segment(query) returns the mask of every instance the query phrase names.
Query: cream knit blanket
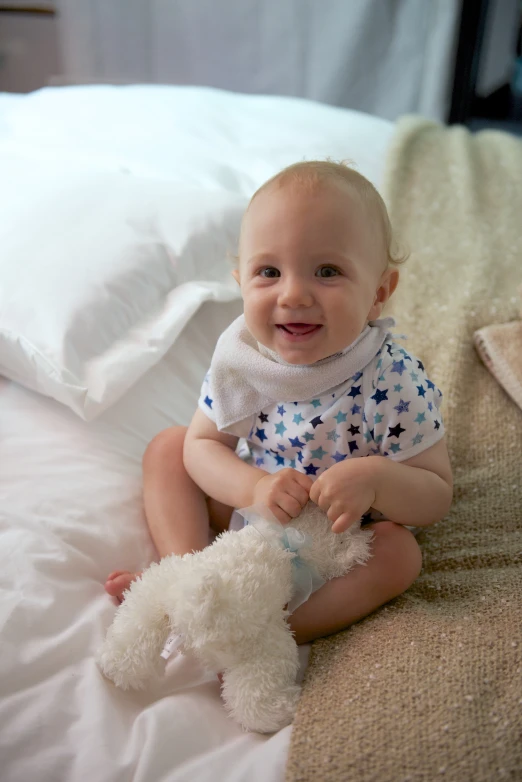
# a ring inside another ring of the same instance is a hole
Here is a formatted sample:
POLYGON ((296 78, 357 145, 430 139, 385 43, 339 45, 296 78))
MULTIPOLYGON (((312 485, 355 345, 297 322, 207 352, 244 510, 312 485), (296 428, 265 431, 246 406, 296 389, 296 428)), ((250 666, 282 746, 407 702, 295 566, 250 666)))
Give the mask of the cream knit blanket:
POLYGON ((409 335, 408 347, 421 358, 445 395, 444 414, 455 479, 455 501, 448 519, 419 535, 425 566, 416 584, 404 595, 344 633, 315 643, 302 697, 294 724, 287 768, 287 782, 405 782, 522 780, 522 413, 481 362, 473 346, 473 332, 485 325, 513 320, 518 315, 516 291, 522 279, 522 142, 502 134, 487 132, 472 136, 461 128, 446 129, 415 117, 400 121, 388 159, 387 194, 391 217, 412 252, 389 311, 397 318, 397 328, 409 335))

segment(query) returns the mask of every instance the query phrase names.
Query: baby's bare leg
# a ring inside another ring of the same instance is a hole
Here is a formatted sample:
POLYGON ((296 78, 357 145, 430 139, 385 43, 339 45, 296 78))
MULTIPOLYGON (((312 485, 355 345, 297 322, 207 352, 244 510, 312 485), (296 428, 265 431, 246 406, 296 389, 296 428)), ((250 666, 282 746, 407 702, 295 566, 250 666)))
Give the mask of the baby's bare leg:
MULTIPOLYGON (((186 431, 185 427, 173 427, 162 432, 153 439, 147 448, 143 460, 143 489, 145 512, 150 532, 160 558, 174 553, 180 555, 203 549, 208 544, 210 519, 215 530, 219 532, 227 529, 232 509, 208 499, 186 472, 183 462, 183 447, 186 431)), ((116 571, 109 575, 105 588, 108 593, 120 598, 137 574, 126 571, 116 571)))
POLYGON ((358 565, 345 576, 331 580, 309 598, 307 602, 301 605, 288 620, 298 644, 308 642, 346 628, 374 611, 379 607, 402 593, 415 581, 421 570, 422 556, 416 539, 408 529, 392 522, 380 522, 369 526, 375 531, 372 543, 372 556, 365 565, 358 565))

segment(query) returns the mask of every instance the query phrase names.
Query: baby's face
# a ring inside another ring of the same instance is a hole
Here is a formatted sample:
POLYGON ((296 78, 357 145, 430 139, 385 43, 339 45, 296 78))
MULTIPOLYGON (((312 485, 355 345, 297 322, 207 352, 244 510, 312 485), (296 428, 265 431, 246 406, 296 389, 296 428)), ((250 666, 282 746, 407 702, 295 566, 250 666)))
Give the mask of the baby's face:
POLYGON ((327 182, 310 189, 292 184, 270 187, 258 194, 250 206, 243 223, 240 246, 240 261, 236 276, 241 285, 246 324, 256 339, 291 364, 310 364, 343 350, 357 338, 369 321, 378 317, 386 300, 395 286, 398 275, 394 270, 386 270, 386 252, 380 224, 347 186, 327 182))

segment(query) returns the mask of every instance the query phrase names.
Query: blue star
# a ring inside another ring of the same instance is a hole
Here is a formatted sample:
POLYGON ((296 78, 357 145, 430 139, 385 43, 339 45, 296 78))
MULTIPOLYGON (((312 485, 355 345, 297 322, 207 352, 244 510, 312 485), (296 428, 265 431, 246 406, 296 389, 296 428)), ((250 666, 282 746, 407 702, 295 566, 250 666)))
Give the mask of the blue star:
POLYGON ((332 457, 335 461, 337 463, 346 459, 347 455, 348 454, 343 454, 336 451, 332 456, 332 457))
POLYGON ((299 440, 299 436, 294 438, 289 438, 290 444, 291 442, 292 447, 299 448, 300 448, 304 447, 304 443, 299 440))
POLYGON ((286 447, 284 445, 280 444, 277 445, 278 450, 282 451, 282 452, 286 451, 286 447))
POLYGON ((427 406, 429 411, 432 412, 433 408, 433 405, 431 401, 429 401, 427 406))
POLYGON ((393 361, 392 366, 391 373, 398 373, 401 377, 403 372, 404 372, 406 368, 405 363, 403 359, 399 360, 401 361, 393 361))
POLYGON ((382 366, 383 360, 384 359, 380 358, 376 365, 377 370, 378 369, 382 366))
POLYGON ((421 385, 419 385, 418 387, 417 385, 418 395, 424 397, 425 395, 425 390, 423 386, 421 385))
POLYGON ((434 425, 435 430, 438 430, 440 427, 440 422, 437 420, 435 420, 434 425))
POLYGON ((435 384, 427 378, 426 381, 427 388, 433 390, 435 389, 435 384))
POLYGON ((279 405, 277 409, 278 414, 282 416, 286 413, 286 411, 283 405, 279 405))
POLYGON ((340 438, 340 436, 336 431, 335 429, 328 432, 327 433, 327 440, 335 442, 340 438))
POLYGON ((359 448, 356 441, 354 440, 349 442, 348 441, 348 445, 350 450, 351 455, 355 450, 359 450, 359 448))
POLYGON ((421 443, 422 440, 424 435, 423 435, 419 433, 412 439, 413 446, 414 445, 421 443))
POLYGON ((377 444, 379 444, 382 442, 383 438, 383 434, 380 434, 376 436, 375 435, 374 439, 377 444))
POLYGON ((311 403, 314 407, 315 408, 321 406, 322 404, 320 400, 321 399, 315 399, 311 401, 311 403))
POLYGON ((262 412, 261 412, 259 416, 258 416, 261 422, 264 423, 268 422, 269 418, 268 415, 262 412))
POLYGON ((348 396, 354 398, 360 395, 361 395, 361 387, 360 385, 358 386, 352 386, 351 390, 350 391, 347 395, 348 396))
POLYGON ((285 461, 285 460, 281 455, 277 454, 275 457, 277 465, 282 466, 284 465, 285 461))
POLYGON ((398 352, 402 354, 406 360, 412 360, 410 356, 409 356, 404 348, 400 348, 398 352))
POLYGON ((204 400, 205 404, 210 408, 212 408, 212 406, 213 400, 207 395, 204 400))
POLYGON ((417 382, 418 378, 418 373, 416 373, 412 371, 410 374, 410 376, 413 382, 417 382))
POLYGON ((363 373, 361 372, 357 372, 353 377, 352 379, 354 383, 356 382, 362 377, 363 373))
POLYGON ((398 384, 396 385, 394 385, 394 392, 400 393, 400 390, 401 392, 403 388, 402 385, 398 384))
POLYGON ((353 424, 348 428, 347 432, 348 430, 353 437, 356 434, 360 434, 360 426, 354 426, 353 424))
POLYGON ((354 404, 351 409, 350 411, 352 415, 356 415, 360 413, 361 409, 360 405, 354 404))
POLYGON ((362 417, 362 419, 363 423, 367 423, 367 420, 365 410, 363 410, 362 417))
POLYGON ((302 463, 303 459, 302 451, 299 451, 297 454, 298 461, 301 463, 302 463))
POLYGON ((322 447, 323 446, 319 446, 319 448, 312 450, 311 453, 312 458, 316 458, 317 459, 322 460, 323 458, 327 453, 322 447))
POLYGON ((424 366, 422 362, 423 361, 417 360, 418 368, 423 371, 424 371, 424 366))
POLYGON ((275 430, 278 435, 283 435, 284 433, 287 429, 287 427, 285 426, 283 421, 279 422, 280 423, 275 424, 275 430))
POLYGON ((369 443, 373 438, 373 431, 371 430, 367 430, 364 435, 366 442, 369 443))
POLYGON ((261 429, 257 428, 255 434, 261 442, 262 442, 267 439, 267 437, 264 429, 261 429))
POLYGON ((377 413, 376 413, 374 417, 374 422, 377 424, 381 422, 383 420, 384 416, 384 415, 377 413))
POLYGON ((314 429, 319 425, 324 423, 323 422, 320 416, 318 416, 313 419, 309 422, 313 425, 314 429))
POLYGON ((339 411, 336 416, 332 417, 337 421, 338 425, 347 420, 347 414, 340 411, 339 411))
POLYGON ((304 419, 300 413, 293 415, 293 422, 296 424, 300 424, 304 419))
POLYGON ((264 459, 260 457, 258 457, 257 459, 256 457, 256 462, 255 462, 258 467, 264 464, 264 459))
POLYGON ((401 447, 399 443, 393 443, 390 445, 390 449, 394 454, 400 451, 401 451, 401 447))
POLYGON ((308 464, 310 465, 305 466, 305 473, 308 475, 314 475, 318 472, 319 467, 314 466, 313 464, 308 464))
POLYGON ((308 442, 315 439, 315 435, 311 433, 307 432, 305 432, 303 436, 306 442, 308 442))
POLYGON ((381 402, 386 400, 387 401, 388 401, 387 392, 388 394, 388 389, 384 389, 383 391, 376 389, 375 393, 371 398, 375 400, 377 405, 381 402))
POLYGON ((418 414, 414 420, 414 422, 419 424, 423 423, 426 419, 426 417, 425 413, 418 413, 418 414))
POLYGON ((395 410, 400 414, 404 412, 409 412, 409 405, 411 402, 400 399, 399 404, 394 407, 395 410))
POLYGON ((297 468, 296 467, 296 461, 295 459, 291 459, 290 462, 290 467, 293 469, 297 468))

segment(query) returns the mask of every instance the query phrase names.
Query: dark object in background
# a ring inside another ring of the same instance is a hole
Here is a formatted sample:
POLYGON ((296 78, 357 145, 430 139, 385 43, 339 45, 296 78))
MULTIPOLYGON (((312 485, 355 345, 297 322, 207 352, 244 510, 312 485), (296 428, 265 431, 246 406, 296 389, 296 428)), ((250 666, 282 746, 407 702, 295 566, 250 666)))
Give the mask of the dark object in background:
POLYGON ((480 59, 484 37, 489 0, 462 0, 460 24, 454 75, 454 80, 450 111, 448 120, 450 124, 465 123, 471 116, 478 76, 480 59))
POLYGON ((484 57, 484 42, 493 4, 488 0, 462 0, 461 15, 458 38, 451 106, 448 120, 450 124, 460 123, 465 124, 472 130, 480 130, 486 128, 493 128, 522 135, 522 2, 518 20, 518 35, 513 37, 513 70, 511 79, 483 98, 477 94, 480 62, 484 57))

